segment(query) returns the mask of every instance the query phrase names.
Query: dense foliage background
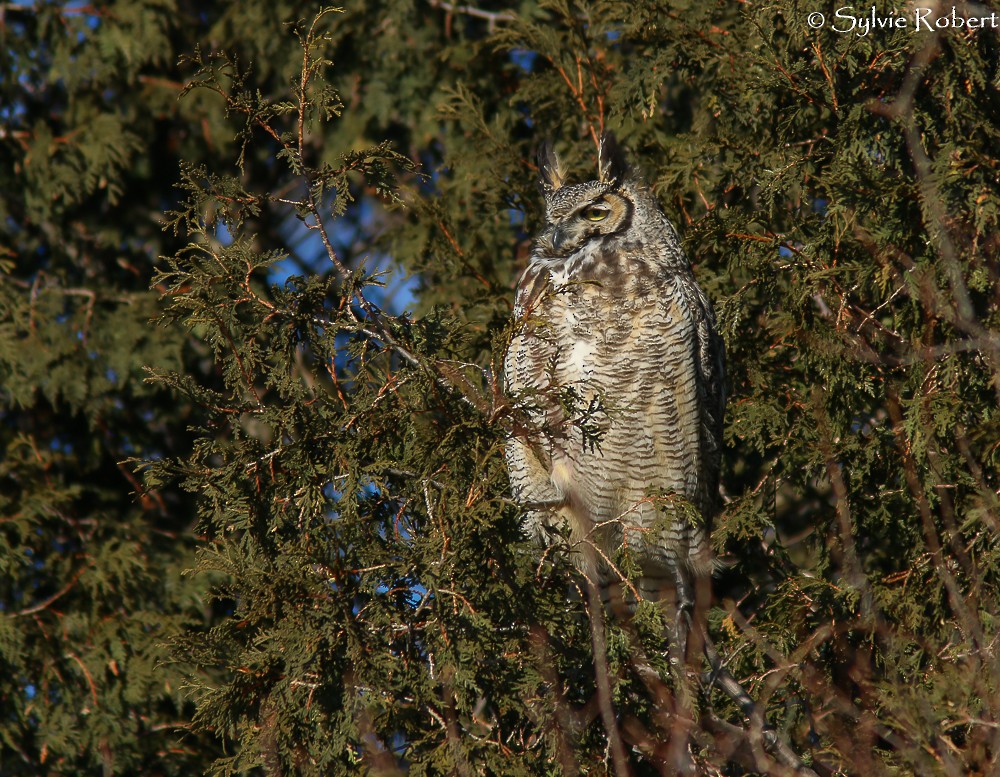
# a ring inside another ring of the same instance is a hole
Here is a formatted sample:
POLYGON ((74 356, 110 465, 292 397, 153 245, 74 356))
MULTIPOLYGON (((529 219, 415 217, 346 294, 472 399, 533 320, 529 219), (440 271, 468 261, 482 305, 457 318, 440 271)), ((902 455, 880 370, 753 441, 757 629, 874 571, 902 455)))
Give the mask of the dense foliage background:
MULTIPOLYGON (((1000 417, 1000 49, 997 28, 877 29, 864 36, 832 29, 833 7, 797 2, 624 2, 455 5, 438 0, 351 2, 341 12, 293 2, 194 3, 175 0, 2 5, 0 28, 0 774, 604 774, 612 768, 608 734, 596 709, 590 632, 566 551, 539 555, 522 534, 502 463, 502 444, 519 420, 498 379, 515 283, 541 218, 532 150, 548 136, 579 176, 591 177, 599 134, 614 129, 678 226, 726 337, 730 383, 723 488, 727 503, 713 537, 723 562, 709 628, 722 654, 793 748, 820 774, 974 774, 992 772, 1000 753, 1000 668, 997 656, 1000 417), (819 30, 806 22, 818 10, 829 18, 819 30)), ((760 733, 717 691, 699 690, 693 706, 668 672, 654 613, 607 624, 617 730, 634 774, 670 774, 669 743, 688 730, 703 773, 787 773, 761 745, 760 733)), ((957 15, 989 16, 992 6, 956 3, 957 15)), ((877 2, 879 15, 910 9, 877 2)))

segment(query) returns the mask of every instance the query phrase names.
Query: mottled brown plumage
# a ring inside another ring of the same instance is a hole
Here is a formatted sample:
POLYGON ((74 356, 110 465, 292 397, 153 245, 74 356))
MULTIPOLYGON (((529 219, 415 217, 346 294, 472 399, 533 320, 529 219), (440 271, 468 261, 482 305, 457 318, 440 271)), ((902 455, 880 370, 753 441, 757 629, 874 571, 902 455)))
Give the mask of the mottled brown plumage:
POLYGON ((551 541, 553 527, 566 526, 581 572, 606 591, 621 581, 611 562, 625 542, 642 570, 635 584, 643 597, 654 600, 670 597, 683 607, 692 604, 693 579, 710 571, 707 525, 716 508, 724 401, 723 349, 709 301, 696 282, 675 230, 650 191, 626 166, 611 139, 602 145, 598 180, 568 186, 558 160, 548 147, 540 153, 541 184, 546 203, 547 224, 538 236, 530 263, 519 282, 514 313, 516 330, 505 359, 506 386, 532 419, 531 429, 513 436, 506 453, 514 495, 529 508, 529 525, 543 543, 551 541), (598 445, 588 445, 574 413, 600 438, 598 445))

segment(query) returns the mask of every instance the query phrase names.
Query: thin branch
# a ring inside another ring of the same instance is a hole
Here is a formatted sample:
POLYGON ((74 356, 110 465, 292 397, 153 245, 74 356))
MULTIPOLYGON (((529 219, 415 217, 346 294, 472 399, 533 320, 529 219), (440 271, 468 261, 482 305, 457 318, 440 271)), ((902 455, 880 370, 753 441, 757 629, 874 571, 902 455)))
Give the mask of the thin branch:
POLYGON ((617 777, 629 777, 631 773, 626 756, 621 736, 618 730, 617 720, 612 701, 612 692, 607 657, 607 649, 603 614, 604 610, 599 590, 595 583, 588 581, 587 587, 589 619, 591 632, 595 673, 600 712, 617 777))
POLYGON ((72 659, 81 669, 88 683, 95 710, 99 704, 96 686, 91 674, 78 655, 74 653, 66 653, 65 657, 72 659))
POLYGON ((71 577, 64 587, 46 599, 32 606, 10 614, 8 617, 19 617, 36 613, 46 609, 72 589, 81 576, 89 567, 85 565, 79 568, 71 577))
POLYGON ((441 0, 428 0, 429 6, 443 10, 450 14, 458 14, 486 20, 488 24, 488 33, 493 34, 497 23, 512 22, 517 18, 515 14, 508 12, 493 12, 466 5, 457 5, 441 0))

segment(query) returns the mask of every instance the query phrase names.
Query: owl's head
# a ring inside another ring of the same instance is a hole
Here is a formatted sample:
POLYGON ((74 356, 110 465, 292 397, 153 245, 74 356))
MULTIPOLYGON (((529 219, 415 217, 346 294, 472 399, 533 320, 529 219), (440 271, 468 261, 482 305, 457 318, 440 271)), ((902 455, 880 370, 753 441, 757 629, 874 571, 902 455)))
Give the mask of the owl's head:
POLYGON ((550 144, 544 143, 539 151, 540 187, 545 198, 547 223, 536 240, 536 256, 544 260, 568 257, 587 245, 596 242, 607 244, 609 238, 624 238, 633 233, 633 222, 637 214, 643 223, 663 220, 666 229, 672 230, 651 192, 643 185, 626 161, 623 153, 612 135, 606 135, 601 139, 597 180, 569 185, 562 167, 550 144))

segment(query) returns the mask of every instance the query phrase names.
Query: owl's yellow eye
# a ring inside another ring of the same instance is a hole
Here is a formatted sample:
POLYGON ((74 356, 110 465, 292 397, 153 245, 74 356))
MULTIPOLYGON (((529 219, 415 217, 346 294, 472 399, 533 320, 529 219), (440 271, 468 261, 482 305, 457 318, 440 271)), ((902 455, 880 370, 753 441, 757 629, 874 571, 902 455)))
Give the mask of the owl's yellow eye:
POLYGON ((610 209, 605 206, 596 205, 592 205, 583 210, 581 215, 587 220, 593 222, 598 222, 603 220, 608 216, 610 209))

